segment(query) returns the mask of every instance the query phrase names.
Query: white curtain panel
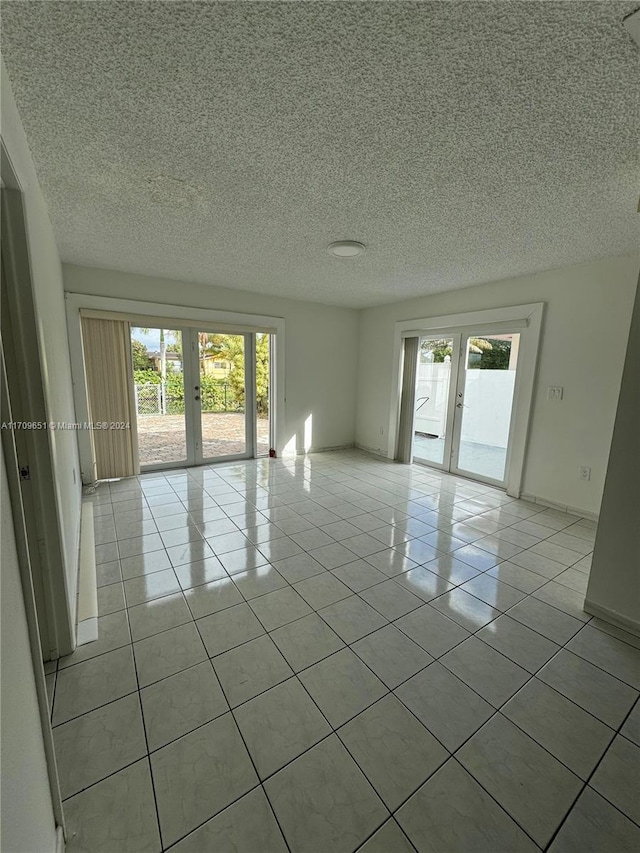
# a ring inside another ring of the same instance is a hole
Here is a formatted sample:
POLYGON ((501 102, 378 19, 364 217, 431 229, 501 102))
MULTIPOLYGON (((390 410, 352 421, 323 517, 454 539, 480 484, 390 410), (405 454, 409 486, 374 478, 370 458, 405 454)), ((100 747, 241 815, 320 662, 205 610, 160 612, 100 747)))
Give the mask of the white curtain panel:
POLYGON ((130 323, 123 320, 106 320, 82 316, 82 331, 86 384, 90 418, 93 424, 92 437, 98 479, 129 477, 139 473, 136 433, 136 421, 132 390, 132 371, 130 345, 130 323), (96 424, 101 424, 104 428, 97 429, 96 424))
POLYGON ((401 391, 398 441, 396 457, 397 461, 407 464, 412 461, 412 451, 414 424, 415 395, 419 341, 419 337, 406 337, 404 341, 404 352, 401 391))

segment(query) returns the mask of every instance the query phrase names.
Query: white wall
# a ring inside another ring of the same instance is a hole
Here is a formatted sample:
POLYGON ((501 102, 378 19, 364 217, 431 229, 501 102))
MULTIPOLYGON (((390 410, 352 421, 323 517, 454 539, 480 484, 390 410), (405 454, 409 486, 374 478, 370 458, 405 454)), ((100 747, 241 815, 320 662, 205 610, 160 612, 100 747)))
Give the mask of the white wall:
POLYGON ((384 454, 393 453, 393 437, 387 435, 390 407, 397 404, 391 398, 392 375, 398 368, 393 363, 394 322, 537 302, 546 303, 522 492, 556 504, 595 513, 599 511, 638 270, 637 257, 625 256, 500 281, 364 310, 361 319, 356 442, 360 445, 384 454), (564 386, 563 401, 548 401, 546 388, 550 385, 564 386), (584 465, 593 469, 590 482, 579 480, 579 468, 584 465))
MULTIPOLYGON (((30 152, 3 63, 1 67, 1 133, 14 171, 20 181, 25 209, 33 285, 33 294, 38 324, 38 345, 43 373, 43 384, 48 421, 75 422, 61 264, 47 210, 38 182, 30 152)), ((71 609, 75 613, 81 495, 77 441, 74 431, 48 432, 57 496, 57 511, 60 526, 71 609)))
POLYGON ((414 430, 432 434, 440 437, 444 435, 446 421, 450 383, 452 376, 451 361, 439 363, 418 363, 416 386, 416 406, 414 420, 414 430))
POLYGON ((585 605, 587 611, 611 620, 640 633, 640 496, 638 485, 640 478, 640 384, 638 373, 640 362, 640 287, 636 298, 620 393, 599 521, 585 605))
POLYGON ((305 423, 312 414, 311 450, 350 445, 354 442, 359 311, 327 306, 316 303, 272 297, 254 293, 179 281, 128 274, 117 271, 63 264, 65 290, 72 292, 224 311, 261 314, 285 318, 286 444, 292 437, 299 452, 305 450, 305 423))
POLYGON ((1 695, 2 745, 1 848, 8 853, 45 853, 56 850, 56 832, 34 676, 6 474, 4 456, 0 449, 1 577, 1 607, 2 691, 1 695))

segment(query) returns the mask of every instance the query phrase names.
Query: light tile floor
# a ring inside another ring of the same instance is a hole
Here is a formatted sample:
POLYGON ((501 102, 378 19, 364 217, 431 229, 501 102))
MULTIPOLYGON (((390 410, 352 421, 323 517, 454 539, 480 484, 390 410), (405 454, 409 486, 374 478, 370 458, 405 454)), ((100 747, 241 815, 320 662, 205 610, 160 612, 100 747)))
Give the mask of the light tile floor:
POLYGON ((70 851, 133 853, 162 850, 318 853, 447 853, 536 851, 619 853, 639 850, 640 640, 588 616, 582 609, 594 536, 594 523, 507 496, 499 490, 422 467, 388 464, 352 450, 289 460, 264 460, 148 475, 100 487, 94 500, 100 612, 100 638, 46 669, 70 851))

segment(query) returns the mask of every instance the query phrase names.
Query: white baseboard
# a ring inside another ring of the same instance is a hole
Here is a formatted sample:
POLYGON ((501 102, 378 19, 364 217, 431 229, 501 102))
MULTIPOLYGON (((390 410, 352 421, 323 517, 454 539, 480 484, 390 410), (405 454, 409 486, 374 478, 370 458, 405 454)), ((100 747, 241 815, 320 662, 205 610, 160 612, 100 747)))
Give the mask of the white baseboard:
POLYGON ((634 620, 630 619, 626 616, 615 611, 597 604, 585 598, 583 608, 586 612, 603 620, 636 636, 640 636, 640 623, 634 620))
MULTIPOLYGON (((307 453, 314 453, 329 452, 345 450, 354 449, 354 443, 352 442, 341 444, 342 445, 323 447, 312 447, 307 453)), ((305 451, 300 451, 299 454, 304 452, 305 451)))
POLYGON ((519 494, 521 499, 563 512, 564 512, 594 521, 598 522, 599 514, 591 511, 569 505, 560 504, 539 496, 525 493, 519 494))
POLYGON ((361 443, 356 442, 354 446, 358 449, 386 462, 394 461, 388 455, 385 451, 379 448, 375 448, 361 443))
POLYGON ((329 452, 353 449, 355 445, 353 442, 348 443, 335 446, 319 447, 313 446, 306 450, 297 450, 294 452, 281 453, 280 458, 294 458, 298 456, 304 456, 310 454, 329 452))
POLYGON ((97 581, 95 557, 95 546, 93 506, 89 500, 82 503, 81 524, 80 551, 80 563, 78 583, 77 616, 77 645, 83 645, 98 639, 98 622, 97 581))
POLYGON ((76 645, 79 646, 92 642, 98 639, 98 620, 97 615, 94 617, 88 617, 78 622, 76 636, 76 645))

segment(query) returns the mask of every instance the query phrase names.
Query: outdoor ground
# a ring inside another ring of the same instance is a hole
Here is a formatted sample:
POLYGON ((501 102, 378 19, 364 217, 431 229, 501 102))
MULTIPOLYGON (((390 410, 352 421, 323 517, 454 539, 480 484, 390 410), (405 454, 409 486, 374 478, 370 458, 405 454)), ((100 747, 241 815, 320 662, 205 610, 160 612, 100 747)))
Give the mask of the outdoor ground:
MULTIPOLYGON (((183 415, 140 415, 137 422, 140 466, 182 461, 186 458, 185 419, 183 415)), ((245 414, 223 413, 202 414, 203 458, 242 454, 246 451, 245 440, 245 414)), ((269 450, 269 419, 259 417, 257 422, 258 444, 257 451, 258 455, 267 455, 269 450)))
MULTIPOLYGON (((502 481, 504 476, 506 457, 506 448, 486 445, 473 442, 461 441, 459 467, 472 473, 502 481)), ((442 463, 444 454, 444 438, 428 438, 416 432, 413 450, 415 459, 422 459, 433 462, 442 463)))

